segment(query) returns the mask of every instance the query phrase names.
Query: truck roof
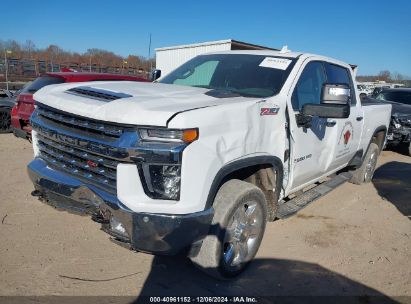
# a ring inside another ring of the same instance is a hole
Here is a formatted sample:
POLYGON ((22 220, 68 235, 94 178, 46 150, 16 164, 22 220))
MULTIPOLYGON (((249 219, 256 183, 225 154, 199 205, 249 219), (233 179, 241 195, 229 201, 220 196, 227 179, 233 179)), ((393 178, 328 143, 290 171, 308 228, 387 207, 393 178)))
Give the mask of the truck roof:
POLYGON ((305 53, 297 52, 290 52, 292 51, 284 52, 272 50, 229 50, 227 51, 221 51, 209 53, 206 54, 244 54, 257 55, 270 56, 274 56, 292 58, 296 58, 305 53))
POLYGON ((309 57, 313 57, 313 56, 321 58, 324 60, 328 60, 341 65, 346 66, 350 68, 355 72, 357 65, 349 64, 345 62, 333 58, 315 54, 300 52, 286 51, 264 50, 230 50, 226 51, 222 51, 207 53, 208 54, 246 54, 253 55, 272 56, 288 58, 297 58, 302 56, 309 57))

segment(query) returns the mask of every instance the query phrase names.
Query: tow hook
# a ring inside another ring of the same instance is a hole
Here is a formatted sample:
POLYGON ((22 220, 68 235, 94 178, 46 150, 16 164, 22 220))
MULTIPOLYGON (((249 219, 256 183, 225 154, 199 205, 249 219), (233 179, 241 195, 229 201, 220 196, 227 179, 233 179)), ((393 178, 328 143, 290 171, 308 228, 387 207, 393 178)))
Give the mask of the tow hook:
POLYGON ((33 190, 31 193, 32 196, 37 197, 42 197, 43 195, 43 193, 41 191, 37 190, 33 190))
POLYGON ((100 209, 97 213, 93 213, 91 217, 92 220, 98 223, 103 224, 108 224, 110 223, 110 219, 111 215, 110 211, 106 210, 104 210, 100 209))

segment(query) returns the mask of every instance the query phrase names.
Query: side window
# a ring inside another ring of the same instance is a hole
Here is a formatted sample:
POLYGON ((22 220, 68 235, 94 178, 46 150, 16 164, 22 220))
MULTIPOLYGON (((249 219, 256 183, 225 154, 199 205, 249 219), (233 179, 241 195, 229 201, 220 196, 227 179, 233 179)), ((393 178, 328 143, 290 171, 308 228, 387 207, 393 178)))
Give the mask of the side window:
POLYGON ((340 66, 328 63, 325 63, 325 67, 327 76, 327 83, 340 84, 346 84, 350 87, 351 91, 351 105, 355 105, 356 101, 353 87, 353 83, 351 79, 349 71, 345 68, 340 66))
POLYGON ((213 74, 218 64, 218 61, 207 61, 202 64, 196 67, 195 70, 189 70, 179 79, 175 79, 174 84, 194 86, 209 86, 213 74))
POLYGON ((314 61, 307 64, 302 73, 294 90, 292 97, 292 106, 295 111, 301 111, 303 104, 311 103, 320 104, 322 87, 325 82, 325 76, 322 62, 314 61))

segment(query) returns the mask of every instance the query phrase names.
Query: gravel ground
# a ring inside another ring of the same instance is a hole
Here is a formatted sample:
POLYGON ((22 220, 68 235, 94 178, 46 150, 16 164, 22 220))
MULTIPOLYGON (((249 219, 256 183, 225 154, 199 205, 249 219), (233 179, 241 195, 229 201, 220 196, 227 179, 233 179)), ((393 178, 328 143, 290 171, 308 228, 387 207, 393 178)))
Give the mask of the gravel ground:
POLYGON ((136 297, 142 295, 252 295, 256 296, 277 295, 349 295, 360 296, 385 295, 390 297, 407 296, 395 299, 401 302, 410 302, 411 295, 411 157, 385 150, 379 158, 379 166, 372 183, 360 187, 347 183, 307 207, 291 218, 269 223, 257 257, 244 274, 237 279, 226 282, 215 281, 194 268, 187 260, 181 257, 155 257, 147 254, 132 252, 109 241, 109 237, 90 218, 59 211, 42 203, 30 195, 33 188, 26 173, 26 164, 32 159, 32 149, 28 142, 8 134, 0 136, 0 162, 1 166, 0 185, 0 296, 23 295, 82 295, 124 295, 136 297))

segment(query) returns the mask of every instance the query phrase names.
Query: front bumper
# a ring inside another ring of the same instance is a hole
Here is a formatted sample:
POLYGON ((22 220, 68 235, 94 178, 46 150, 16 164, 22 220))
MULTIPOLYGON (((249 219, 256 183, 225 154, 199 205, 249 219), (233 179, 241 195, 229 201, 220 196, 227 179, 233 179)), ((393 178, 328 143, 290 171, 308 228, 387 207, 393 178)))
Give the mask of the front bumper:
POLYGON ((35 158, 28 166, 28 173, 36 190, 36 194, 45 199, 50 205, 75 212, 91 214, 94 219, 102 224, 102 229, 121 242, 129 244, 132 249, 156 254, 173 255, 185 250, 193 249, 193 245, 197 245, 208 233, 213 216, 213 208, 200 212, 183 215, 176 215, 145 213, 134 212, 121 204, 117 197, 107 193, 100 189, 82 182, 68 175, 50 168, 41 158, 35 158), (110 222, 114 218, 116 223, 120 222, 125 230, 125 234, 119 234, 112 228, 110 222))
POLYGON ((390 127, 390 128, 387 135, 387 144, 393 145, 397 145, 403 143, 409 143, 411 140, 411 127, 402 127, 397 129, 397 128, 390 127))

